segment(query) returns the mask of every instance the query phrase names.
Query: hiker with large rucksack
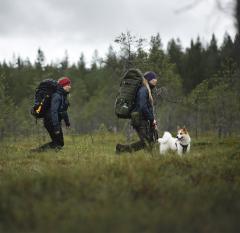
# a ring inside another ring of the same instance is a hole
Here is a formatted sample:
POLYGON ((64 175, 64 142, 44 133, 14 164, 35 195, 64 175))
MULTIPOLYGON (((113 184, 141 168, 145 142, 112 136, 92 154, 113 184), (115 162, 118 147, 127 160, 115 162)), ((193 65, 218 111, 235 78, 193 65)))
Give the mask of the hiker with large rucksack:
POLYGON ((146 72, 143 76, 140 70, 134 69, 129 69, 125 74, 120 85, 119 93, 116 99, 115 107, 115 111, 116 115, 120 118, 131 119, 131 123, 133 127, 136 131, 139 137, 139 141, 128 145, 118 144, 116 146, 116 153, 118 154, 124 152, 132 152, 140 150, 144 148, 151 148, 154 142, 154 138, 156 131, 156 121, 154 117, 153 108, 153 104, 152 89, 156 86, 157 82, 157 76, 153 71, 146 72))
POLYGON ((69 106, 69 102, 67 97, 71 89, 71 80, 67 77, 62 77, 57 81, 50 79, 44 80, 41 82, 36 90, 35 97, 35 101, 34 106, 31 111, 32 115, 37 118, 43 118, 44 126, 49 134, 52 141, 41 146, 32 151, 44 151, 48 149, 61 149, 64 145, 64 141, 61 123, 62 120, 64 120, 66 127, 70 127, 70 123, 67 111, 69 106))

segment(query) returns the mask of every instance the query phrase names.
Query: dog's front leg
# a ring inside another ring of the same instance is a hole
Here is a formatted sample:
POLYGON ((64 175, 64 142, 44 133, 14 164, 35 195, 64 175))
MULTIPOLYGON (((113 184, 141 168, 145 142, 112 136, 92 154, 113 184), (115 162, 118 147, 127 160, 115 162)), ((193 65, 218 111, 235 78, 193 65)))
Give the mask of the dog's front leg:
POLYGON ((183 149, 181 145, 179 144, 177 144, 177 154, 182 157, 183 151, 183 149))
POLYGON ((163 145, 160 144, 159 149, 160 155, 164 155, 166 151, 163 145))

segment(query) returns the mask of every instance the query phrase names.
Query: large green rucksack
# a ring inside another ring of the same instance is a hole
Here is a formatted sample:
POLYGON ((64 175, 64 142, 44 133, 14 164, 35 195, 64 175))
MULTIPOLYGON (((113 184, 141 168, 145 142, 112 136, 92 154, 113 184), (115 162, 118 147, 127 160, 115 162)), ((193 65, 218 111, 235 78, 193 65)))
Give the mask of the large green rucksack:
POLYGON ((136 95, 138 90, 142 85, 143 81, 143 75, 140 70, 136 69, 129 69, 124 75, 121 81, 121 82, 118 94, 116 98, 115 105, 115 114, 120 118, 128 119, 131 118, 131 113, 134 107, 136 95))

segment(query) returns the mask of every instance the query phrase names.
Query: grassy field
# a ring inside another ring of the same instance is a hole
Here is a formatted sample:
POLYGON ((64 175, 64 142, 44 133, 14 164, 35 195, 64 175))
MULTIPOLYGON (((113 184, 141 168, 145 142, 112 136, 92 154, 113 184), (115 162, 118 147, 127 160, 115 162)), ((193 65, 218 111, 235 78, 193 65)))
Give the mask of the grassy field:
POLYGON ((222 233, 239 232, 240 228, 240 147, 239 138, 234 138, 219 140, 212 138, 201 138, 193 141, 191 154, 182 158, 170 153, 165 156, 158 155, 157 150, 152 155, 143 151, 132 154, 115 155, 114 150, 116 142, 124 142, 123 137, 102 132, 97 134, 81 136, 67 136, 65 148, 59 152, 30 153, 28 149, 38 145, 36 138, 20 139, 16 142, 7 141, 0 144, 0 232, 120 232, 191 232, 196 233, 201 232, 222 233))

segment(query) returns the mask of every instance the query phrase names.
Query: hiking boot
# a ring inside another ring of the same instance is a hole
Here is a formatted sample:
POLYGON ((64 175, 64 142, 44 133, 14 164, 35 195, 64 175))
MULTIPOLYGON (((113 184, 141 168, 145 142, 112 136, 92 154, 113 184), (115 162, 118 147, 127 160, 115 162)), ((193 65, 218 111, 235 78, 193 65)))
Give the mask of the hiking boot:
POLYGON ((121 144, 117 144, 116 147, 115 153, 118 154, 122 153, 121 152, 121 144))
POLYGON ((57 152, 61 150, 62 148, 62 146, 54 144, 53 142, 50 142, 36 148, 30 149, 30 152, 34 153, 38 153, 45 152, 49 150, 55 150, 55 152, 57 152))
POLYGON ((39 148, 33 148, 28 151, 31 153, 36 153, 41 152, 39 148))
POLYGON ((53 148, 51 148, 55 150, 55 152, 58 152, 62 150, 62 146, 57 146, 53 148))
POLYGON ((117 144, 116 147, 116 152, 115 150, 116 154, 120 154, 126 152, 132 153, 130 152, 132 152, 130 146, 128 145, 117 144))

